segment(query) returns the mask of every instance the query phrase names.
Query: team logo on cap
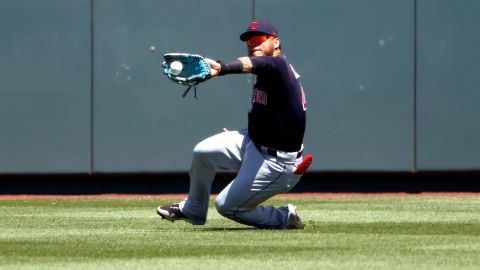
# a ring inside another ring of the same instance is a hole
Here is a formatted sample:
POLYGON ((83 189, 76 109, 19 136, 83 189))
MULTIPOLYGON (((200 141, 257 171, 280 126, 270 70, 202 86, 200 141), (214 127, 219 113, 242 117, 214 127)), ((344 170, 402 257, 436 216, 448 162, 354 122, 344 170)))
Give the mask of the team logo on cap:
POLYGON ((259 26, 259 22, 257 21, 253 21, 252 23, 251 21, 250 27, 249 25, 250 30, 256 30, 259 26))

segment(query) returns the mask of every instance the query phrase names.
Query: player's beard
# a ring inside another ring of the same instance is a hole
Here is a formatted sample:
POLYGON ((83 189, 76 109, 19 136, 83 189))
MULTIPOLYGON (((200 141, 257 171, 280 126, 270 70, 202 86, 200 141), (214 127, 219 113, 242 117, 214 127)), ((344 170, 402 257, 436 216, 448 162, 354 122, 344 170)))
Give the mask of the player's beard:
POLYGON ((249 56, 257 57, 266 56, 273 56, 273 52, 275 51, 271 50, 273 51, 256 50, 252 50, 250 51, 249 52, 249 56))
POLYGON ((264 56, 274 56, 275 48, 274 44, 272 43, 264 43, 260 45, 255 47, 248 47, 248 52, 249 56, 257 57, 264 56))
POLYGON ((252 50, 249 54, 249 56, 260 57, 260 56, 264 56, 266 55, 262 52, 264 51, 258 50, 252 50))

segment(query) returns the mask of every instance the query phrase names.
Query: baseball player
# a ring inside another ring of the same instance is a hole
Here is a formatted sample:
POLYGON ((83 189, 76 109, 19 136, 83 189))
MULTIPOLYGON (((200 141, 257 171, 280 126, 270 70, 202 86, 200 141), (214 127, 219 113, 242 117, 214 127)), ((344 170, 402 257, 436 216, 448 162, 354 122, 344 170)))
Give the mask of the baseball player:
POLYGON ((256 75, 256 82, 253 87, 251 105, 248 115, 248 128, 237 131, 226 131, 203 140, 195 146, 190 172, 190 188, 188 196, 184 201, 171 205, 158 206, 157 212, 162 218, 172 221, 183 220, 196 225, 204 225, 206 221, 211 186, 217 170, 232 170, 237 172, 236 177, 218 195, 215 202, 217 211, 223 216, 240 223, 260 228, 277 229, 303 229, 304 227, 294 205, 290 204, 280 207, 258 205, 275 195, 287 192, 295 186, 306 169, 302 164, 303 139, 306 123, 306 104, 305 97, 298 75, 281 51, 281 44, 277 29, 267 21, 255 20, 249 24, 248 28, 239 38, 247 44, 248 56, 239 58, 231 63, 218 62, 210 59, 205 59, 211 66, 211 77, 237 73, 252 73, 256 75))

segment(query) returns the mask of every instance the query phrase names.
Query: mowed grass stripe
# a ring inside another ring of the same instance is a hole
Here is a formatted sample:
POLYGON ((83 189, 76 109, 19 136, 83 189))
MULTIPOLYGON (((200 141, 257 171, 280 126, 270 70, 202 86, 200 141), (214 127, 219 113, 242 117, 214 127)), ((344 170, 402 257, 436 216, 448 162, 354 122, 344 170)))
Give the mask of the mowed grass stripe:
POLYGON ((413 269, 477 269, 480 265, 480 224, 479 215, 480 197, 474 196, 364 196, 350 197, 276 197, 267 202, 275 205, 296 204, 300 215, 307 225, 307 230, 281 231, 259 230, 227 220, 216 213, 212 201, 207 224, 203 226, 193 226, 184 222, 167 222, 156 216, 155 209, 157 205, 170 203, 179 199, 157 198, 101 198, 0 200, 0 269, 218 269, 413 269))

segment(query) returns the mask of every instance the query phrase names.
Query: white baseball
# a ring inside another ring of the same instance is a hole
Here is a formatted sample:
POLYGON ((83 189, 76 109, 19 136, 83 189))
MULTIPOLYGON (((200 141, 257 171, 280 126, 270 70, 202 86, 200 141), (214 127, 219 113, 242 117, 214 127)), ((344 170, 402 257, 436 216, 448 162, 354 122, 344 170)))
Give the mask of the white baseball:
POLYGON ((180 74, 181 70, 182 72, 183 67, 182 63, 179 61, 173 61, 170 65, 170 69, 172 74, 176 75, 180 74))

